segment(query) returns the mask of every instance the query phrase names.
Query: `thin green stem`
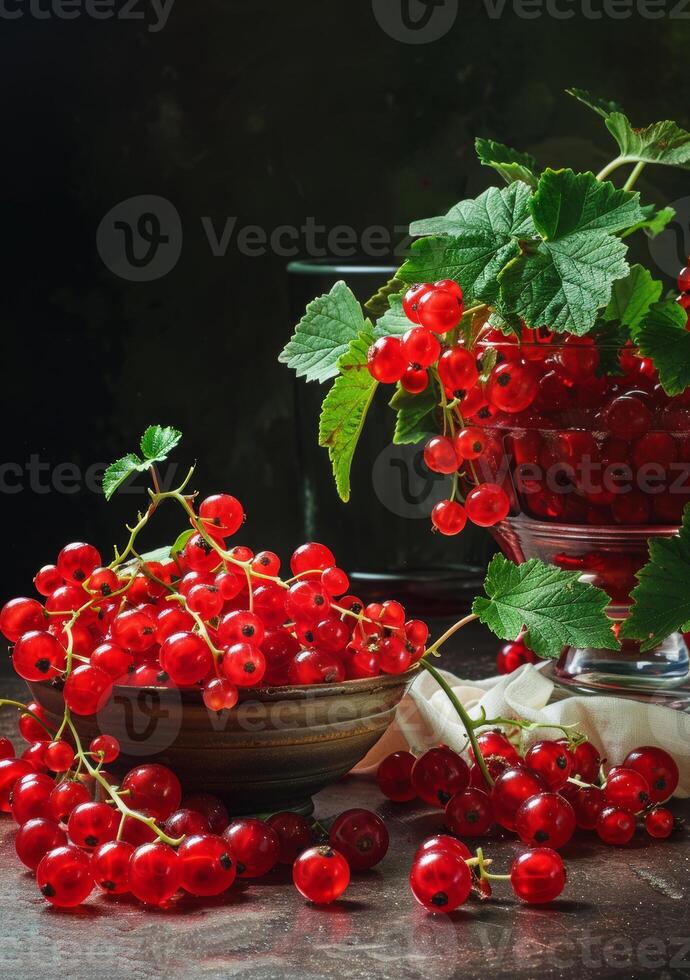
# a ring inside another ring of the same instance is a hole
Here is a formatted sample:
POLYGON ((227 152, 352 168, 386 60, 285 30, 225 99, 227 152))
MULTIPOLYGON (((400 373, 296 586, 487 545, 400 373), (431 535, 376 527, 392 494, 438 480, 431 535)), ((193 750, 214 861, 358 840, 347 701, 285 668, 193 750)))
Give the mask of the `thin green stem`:
POLYGON ((50 729, 42 719, 24 703, 10 699, 0 699, 0 707, 8 706, 9 707, 14 707, 20 710, 21 713, 29 716, 41 726, 52 739, 54 739, 55 735, 54 731, 50 729))
POLYGON ((611 173, 627 162, 626 158, 619 156, 606 165, 596 176, 596 180, 602 181, 611 173))
POLYGON ((425 660, 423 658, 419 663, 422 668, 428 671, 442 689, 451 702, 462 722, 475 757, 476 762, 489 789, 493 788, 494 782, 488 770, 476 737, 472 720, 457 697, 438 670, 425 660))
POLYGON ((623 189, 626 191, 632 190, 639 176, 645 167, 647 162, 639 161, 632 171, 624 185, 623 189))
POLYGON ((472 621, 478 618, 477 614, 472 613, 457 622, 452 626, 426 650, 425 656, 430 654, 435 655, 440 647, 452 636, 458 631, 472 621))

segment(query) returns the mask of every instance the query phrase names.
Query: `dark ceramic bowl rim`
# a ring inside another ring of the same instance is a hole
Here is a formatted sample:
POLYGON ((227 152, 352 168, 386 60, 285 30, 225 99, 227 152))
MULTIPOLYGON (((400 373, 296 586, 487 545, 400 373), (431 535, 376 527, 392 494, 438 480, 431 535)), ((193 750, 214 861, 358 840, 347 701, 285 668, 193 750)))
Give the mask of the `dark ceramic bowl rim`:
MULTIPOLYGON (((407 684, 419 675, 419 669, 415 666, 401 674, 384 674, 371 678, 345 680, 339 683, 248 688, 240 691, 239 703, 246 702, 275 702, 312 700, 318 697, 335 697, 353 694, 364 694, 386 688, 399 686, 402 682, 407 684)), ((166 697, 189 704, 202 704, 202 693, 200 689, 183 689, 149 685, 138 687, 115 684, 112 692, 154 692, 164 701, 166 697)), ((48 687, 53 686, 62 690, 62 684, 57 685, 44 681, 38 683, 48 687)))

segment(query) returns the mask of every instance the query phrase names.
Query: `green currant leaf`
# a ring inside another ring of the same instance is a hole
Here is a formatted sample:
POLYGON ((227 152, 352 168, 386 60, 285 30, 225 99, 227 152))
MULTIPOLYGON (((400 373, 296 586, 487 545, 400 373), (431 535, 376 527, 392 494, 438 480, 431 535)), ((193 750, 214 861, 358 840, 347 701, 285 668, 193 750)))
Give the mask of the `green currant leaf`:
POLYGON ((516 182, 505 188, 490 188, 475 200, 464 201, 455 206, 445 217, 415 223, 411 228, 412 234, 438 234, 439 237, 423 238, 412 246, 411 255, 397 275, 407 283, 435 281, 442 278, 451 278, 460 284, 468 302, 479 300, 491 303, 498 294, 497 276, 509 261, 518 256, 520 251, 519 239, 534 237, 537 233, 528 209, 531 188, 521 182, 516 182))
POLYGON ((350 499, 350 474, 352 461, 368 410, 378 385, 367 369, 367 351, 373 340, 373 335, 361 333, 351 344, 338 363, 340 374, 328 393, 322 405, 319 427, 319 445, 328 449, 338 492, 342 500, 346 502, 350 499))
POLYGON ((633 334, 641 354, 651 358, 658 372, 661 385, 668 396, 681 395, 690 385, 690 332, 686 331, 687 313, 675 300, 666 300, 653 305, 633 334))
POLYGON ((426 390, 418 395, 412 395, 399 386, 388 405, 397 412, 395 429, 393 439, 393 444, 415 444, 433 432, 437 431, 436 421, 434 415, 438 402, 438 394, 434 380, 430 378, 430 383, 426 390))
POLYGON ((661 282, 654 280, 650 272, 638 263, 630 267, 629 275, 613 283, 611 299, 603 315, 605 321, 617 321, 633 330, 638 326, 653 304, 659 300, 663 287, 661 282))
POLYGON ((307 381, 325 381, 338 375, 338 361, 347 351, 351 342, 366 328, 366 322, 359 303, 352 292, 343 281, 336 282, 330 292, 315 299, 308 306, 291 339, 279 356, 279 361, 294 369, 298 377, 304 376, 307 381))
POLYGON ((475 142, 475 149, 480 162, 495 169, 505 181, 509 184, 519 180, 533 187, 537 186, 537 161, 533 156, 527 153, 517 151, 498 142, 492 140, 477 138, 475 142))
POLYGON ((181 533, 170 548, 166 557, 173 557, 183 551, 188 541, 195 533, 194 529, 188 529, 181 533))
POLYGON ((600 589, 580 581, 578 573, 564 571, 534 558, 518 566, 496 554, 489 565, 484 587, 488 597, 478 597, 473 604, 473 611, 500 639, 515 640, 523 628, 528 629, 524 640, 530 648, 542 658, 557 658, 566 645, 616 650, 620 647, 612 629, 613 624, 605 612, 610 600, 600 589))
POLYGON ((141 472, 149 467, 149 461, 142 462, 136 454, 128 454, 108 466, 104 474, 102 484, 102 489, 106 500, 110 500, 117 489, 131 476, 138 472, 141 472))
POLYGON ((690 632, 690 590, 687 585, 690 580, 690 505, 685 508, 683 523, 678 536, 666 539, 654 538, 649 540, 650 561, 636 574, 639 584, 632 592, 633 604, 629 618, 623 623, 621 634, 623 638, 642 640, 641 650, 645 652, 652 649, 677 630, 690 632))
POLYGON ((617 189, 610 181, 600 181, 591 173, 576 173, 569 169, 555 170, 547 169, 541 176, 536 190, 530 202, 530 210, 537 230, 547 240, 557 240, 576 232, 599 230, 610 232, 616 232, 644 219, 644 214, 639 204, 639 194, 617 189))
POLYGON ((148 426, 141 439, 140 447, 145 460, 152 463, 164 461, 172 450, 177 446, 182 437, 182 433, 172 427, 162 427, 158 425, 148 426))
POLYGON ((392 296, 393 297, 402 292, 405 288, 405 284, 395 276, 392 278, 383 286, 364 304, 364 308, 374 321, 378 320, 382 316, 390 309, 392 296))
POLYGON ((557 241, 543 242, 535 253, 524 255, 510 264, 500 276, 501 300, 505 307, 523 318, 529 327, 548 327, 555 331, 584 335, 594 327, 599 307, 609 304, 613 282, 626 276, 629 268, 625 260, 626 246, 618 239, 602 231, 577 232, 557 241))
POLYGON ((389 297, 389 308, 376 322, 374 329, 374 340, 387 336, 401 336, 414 326, 408 319, 402 308, 402 294, 396 294, 389 297))
POLYGON ((652 204, 650 205, 644 205, 641 209, 644 215, 644 219, 621 233, 621 237, 625 238, 639 230, 644 230, 648 237, 654 238, 664 230, 669 223, 675 216, 676 212, 673 208, 667 207, 657 210, 656 206, 652 204))
POLYGON ((612 112, 622 111, 620 105, 614 101, 608 100, 595 96, 584 90, 577 88, 568 88, 566 92, 593 110, 606 119, 612 112))

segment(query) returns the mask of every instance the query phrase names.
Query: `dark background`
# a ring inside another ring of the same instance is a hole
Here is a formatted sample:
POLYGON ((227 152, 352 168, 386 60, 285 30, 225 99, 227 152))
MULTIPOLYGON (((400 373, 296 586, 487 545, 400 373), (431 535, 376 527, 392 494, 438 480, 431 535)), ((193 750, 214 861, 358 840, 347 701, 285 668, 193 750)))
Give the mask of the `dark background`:
MULTIPOLYGON (((354 565, 386 567, 385 538, 398 556, 412 533, 415 565, 481 561, 488 549, 487 538, 431 540, 426 523, 392 519, 372 492, 370 474, 360 468, 350 509, 338 503, 322 450, 319 473, 309 473, 302 445, 316 441, 316 415, 295 407, 294 375, 276 361, 292 327, 285 256, 242 256, 233 237, 224 257, 213 257, 200 217, 211 216, 217 231, 228 216, 268 231, 285 224, 301 227, 310 215, 319 225, 399 228, 413 218, 434 214, 496 181, 473 157, 473 136, 487 135, 536 154, 543 163, 598 169, 614 155, 614 144, 598 118, 561 92, 574 84, 619 100, 640 125, 667 116, 689 124, 687 58, 690 23, 687 19, 553 19, 521 19, 509 9, 493 20, 479 0, 463 3, 455 27, 435 44, 407 45, 393 39, 375 21, 370 0, 177 1, 163 30, 152 33, 141 20, 35 18, 0 19, 0 69, 2 81, 4 289, 3 339, 3 461, 19 465, 23 475, 7 477, 0 498, 3 528, 2 596, 27 593, 33 572, 70 539, 91 540, 108 555, 110 543, 124 539, 122 524, 145 499, 142 494, 107 503, 81 483, 72 494, 49 489, 56 465, 75 462, 82 470, 135 448, 139 433, 151 422, 177 425, 186 435, 177 459, 199 462, 197 485, 205 492, 227 489, 243 499, 249 517, 243 541, 287 553, 304 536, 304 487, 309 484, 314 527, 354 565), (154 282, 127 282, 107 269, 96 249, 96 230, 103 216, 120 201, 142 194, 163 196, 175 205, 185 229, 181 257, 172 272, 154 282), (27 470, 33 454, 43 466, 39 486, 27 470), (374 556, 365 554, 365 541, 377 531, 374 556), (355 542, 351 528, 365 529, 355 542)), ((672 200, 687 193, 686 173, 651 168, 638 185, 648 199, 672 200)), ((177 533, 179 517, 168 512, 148 541, 153 547, 177 533)), ((639 258, 650 261, 643 242, 639 258)))

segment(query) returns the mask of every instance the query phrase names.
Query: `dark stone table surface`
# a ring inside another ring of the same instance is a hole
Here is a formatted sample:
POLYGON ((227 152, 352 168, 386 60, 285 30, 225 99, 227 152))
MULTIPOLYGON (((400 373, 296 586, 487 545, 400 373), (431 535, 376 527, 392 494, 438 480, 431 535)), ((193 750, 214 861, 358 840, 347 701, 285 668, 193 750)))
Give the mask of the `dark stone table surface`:
MULTIPOLYGON (((324 820, 353 805, 375 809, 386 819, 392 845, 384 861, 369 873, 356 875, 342 900, 324 909, 307 904, 294 889, 288 872, 279 871, 256 883, 241 884, 222 898, 202 904, 184 896, 170 912, 147 911, 131 900, 92 896, 87 905, 71 913, 49 908, 16 861, 13 848, 14 826, 9 817, 0 818, 0 976, 13 979, 66 977, 147 980, 151 977, 240 978, 244 980, 388 980, 448 980, 452 978, 666 977, 690 975, 690 851, 683 831, 667 842, 654 842, 639 835, 628 848, 606 848, 589 835, 579 835, 563 853, 570 879, 561 899, 548 908, 526 907, 513 898, 509 885, 498 883, 492 899, 484 903, 473 900, 450 916, 431 916, 414 903, 406 881, 415 845, 442 825, 439 810, 385 802, 372 782, 351 776, 316 797, 316 815, 324 820)), ((497 643, 478 627, 468 629, 444 659, 444 665, 468 678, 489 675, 497 643)), ((485 849, 495 861, 496 870, 505 870, 521 846, 509 839, 485 842, 485 849)), ((2 696, 22 696, 18 681, 0 678, 2 696)), ((13 712, 0 714, 0 730, 9 734, 16 722, 13 712)), ((690 816, 688 803, 675 803, 677 815, 690 816)))

